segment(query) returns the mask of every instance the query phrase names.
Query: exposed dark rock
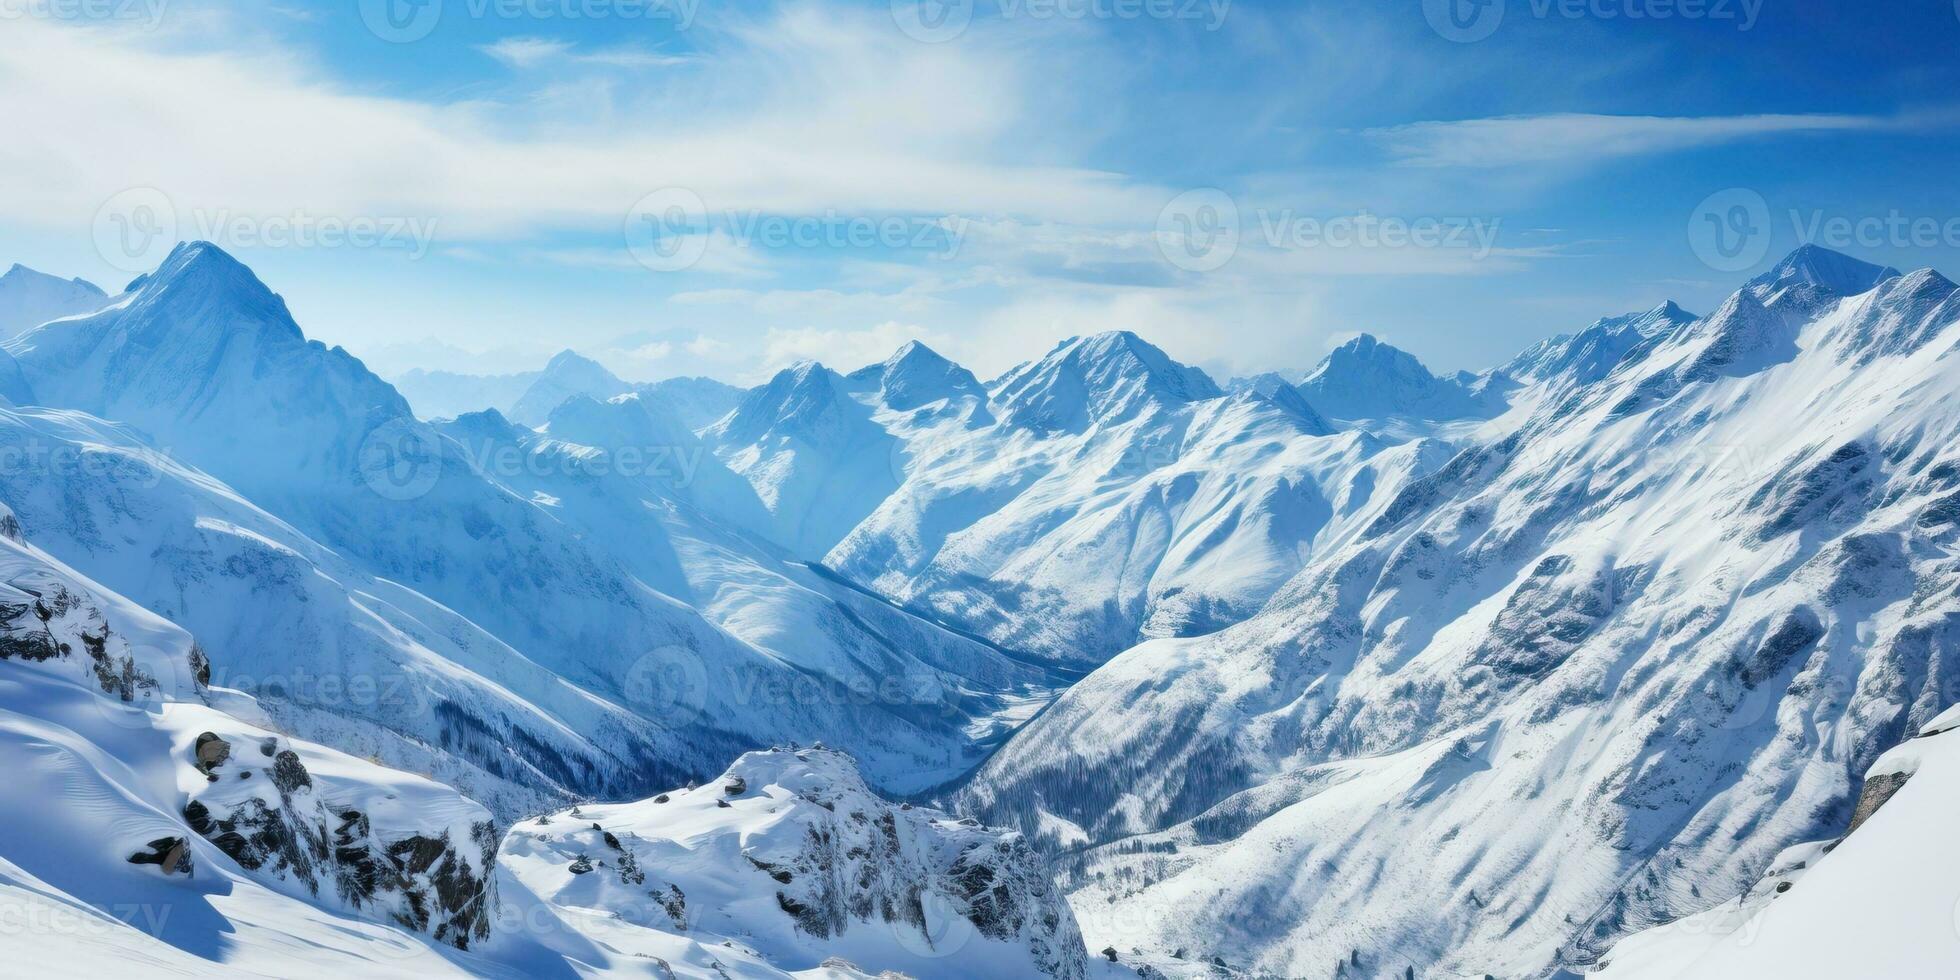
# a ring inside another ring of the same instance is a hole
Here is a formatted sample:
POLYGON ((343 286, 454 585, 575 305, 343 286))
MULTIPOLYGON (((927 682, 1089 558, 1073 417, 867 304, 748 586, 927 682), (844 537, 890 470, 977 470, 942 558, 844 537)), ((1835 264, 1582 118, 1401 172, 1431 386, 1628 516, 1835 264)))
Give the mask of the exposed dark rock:
POLYGON ((1853 813, 1847 834, 1854 832, 1869 819, 1904 786, 1910 777, 1905 773, 1891 773, 1874 776, 1866 780, 1853 813))
POLYGON ((230 759, 231 753, 231 744, 212 732, 205 732, 197 736, 194 745, 195 769, 208 776, 230 759))
POLYGON ((312 786, 312 780, 296 753, 289 750, 276 753, 270 777, 282 794, 291 795, 312 786))
POLYGON ((177 837, 164 837, 149 842, 147 849, 131 855, 128 859, 129 863, 139 865, 157 865, 165 875, 183 874, 188 877, 193 875, 194 868, 187 839, 177 837))

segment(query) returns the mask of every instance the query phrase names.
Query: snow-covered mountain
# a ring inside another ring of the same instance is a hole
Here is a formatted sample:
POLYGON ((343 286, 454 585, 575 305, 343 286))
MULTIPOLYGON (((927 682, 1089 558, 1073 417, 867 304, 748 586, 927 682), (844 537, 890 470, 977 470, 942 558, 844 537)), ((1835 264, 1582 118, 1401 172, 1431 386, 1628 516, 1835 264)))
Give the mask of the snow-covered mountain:
MULTIPOLYGON (((873 417, 874 407, 853 397, 853 383, 820 363, 804 362, 779 372, 769 383, 745 394, 734 410, 702 434, 722 462, 749 480, 770 514, 769 536, 792 552, 812 560, 822 557, 898 486, 900 474, 894 464, 900 449, 897 438, 873 417)), ((919 390, 928 389, 936 379, 922 378, 919 390)))
POLYGON ((698 431, 718 421, 735 408, 745 390, 708 377, 676 377, 637 385, 636 390, 641 396, 664 405, 691 430, 698 431))
MULTIPOLYGON (((1043 691, 1038 671, 807 568, 764 558, 720 521, 759 521, 759 508, 741 509, 742 482, 705 464, 685 427, 626 405, 597 423, 612 454, 639 448, 633 479, 596 501, 575 460, 598 452, 586 445, 531 450, 536 433, 443 431, 413 419, 401 397, 345 353, 305 340, 277 297, 234 260, 209 244, 185 246, 109 311, 46 325, 10 342, 41 408, 9 417, 24 452, 43 445, 63 457, 107 457, 114 466, 26 466, 0 474, 0 488, 60 534, 47 546, 164 614, 195 625, 223 669, 262 677, 289 658, 325 675, 394 678, 406 689, 391 702, 337 701, 311 731, 325 739, 337 728, 400 764, 428 765, 509 813, 542 795, 620 794, 711 772, 740 749, 815 736, 862 754, 874 779, 909 790, 955 777, 974 762, 1006 709, 1043 691), (690 492, 657 493, 661 470, 677 475, 685 463, 690 492), (666 525, 656 508, 700 503, 710 505, 666 525), (684 568, 674 528, 699 528, 684 568), (898 686, 856 694, 873 675, 898 686), (536 479, 523 468, 536 458, 550 464, 536 479), (264 644, 267 635, 289 641, 291 653, 264 644)), ((301 719, 307 700, 267 689, 267 700, 301 719)), ((578 436, 577 407, 557 423, 578 436)))
POLYGON ((1644 343, 1600 383, 1575 388, 1400 490, 1361 529, 1308 564, 1257 616, 1212 636, 1148 641, 1103 665, 1017 735, 973 780, 965 799, 979 814, 1080 849, 1072 890, 1089 941, 1223 955, 1235 966, 1289 975, 1330 973, 1344 959, 1373 974, 1403 971, 1534 976, 1595 962, 1620 936, 1742 894, 1785 847, 1844 827, 1873 759, 1948 704, 1960 642, 1960 566, 1953 561, 1960 489, 1960 290, 1932 270, 1885 278, 1854 296, 1813 252, 1786 274, 1744 288, 1713 314, 1644 343))
POLYGON ((78 278, 65 280, 15 264, 0 279, 0 340, 11 338, 26 330, 51 320, 93 312, 109 303, 109 297, 98 286, 78 278))
POLYGON ((532 426, 542 425, 557 407, 574 396, 582 396, 601 401, 632 391, 632 387, 615 376, 600 363, 567 349, 553 357, 543 370, 509 409, 508 416, 521 424, 532 426))
POLYGON ((512 826, 502 848, 508 868, 527 888, 553 904, 614 916, 626 931, 739 937, 739 948, 788 969, 815 967, 834 955, 868 971, 897 971, 900 975, 1079 980, 1090 972, 1075 918, 1040 857, 1016 834, 991 830, 935 810, 888 803, 869 791, 848 756, 819 747, 746 753, 716 780, 633 803, 585 806, 512 826))
POLYGON ((1638 345, 1670 332, 1696 319, 1670 301, 1648 311, 1603 318, 1574 334, 1563 334, 1535 343, 1499 369, 1499 373, 1520 382, 1548 384, 1559 381, 1582 385, 1601 380, 1624 360, 1638 345))
POLYGON ((1842 836, 1795 845, 1778 854, 1762 878, 1740 896, 1665 925, 1630 936, 1615 946, 1604 969, 1593 975, 1609 980, 1672 980, 1680 978, 1775 977, 1804 980, 1851 976, 1942 976, 1960 959, 1960 936, 1953 927, 1953 869, 1960 866, 1960 852, 1950 831, 1951 812, 1960 786, 1960 708, 1951 708, 1921 727, 1915 738, 1881 755, 1864 776, 1864 788, 1842 836))
MULTIPOLYGON (((12 514, 0 514, 0 756, 7 760, 8 792, 0 793, 0 890, 10 896, 24 892, 70 913, 102 917, 99 940, 116 920, 193 955, 212 955, 231 940, 263 962, 277 960, 264 932, 335 928, 336 919, 379 923, 469 950, 489 939, 498 840, 489 813, 445 786, 293 739, 270 728, 249 696, 211 686, 211 664, 183 631, 81 576, 23 540, 21 523, 12 514)), ((64 974, 77 966, 60 930, 10 929, 10 969, 23 969, 22 957, 64 974)), ((356 921, 337 928, 358 935, 356 921)))
MULTIPOLYGON (((989 384, 918 343, 847 375, 807 362, 748 392, 696 378, 633 386, 569 351, 524 385, 525 419, 490 406, 430 424, 349 354, 306 340, 277 296, 216 247, 188 244, 120 296, 7 341, 0 367, 0 730, 54 809, 0 794, 0 813, 40 840, 70 811, 100 812, 53 859, 0 840, 0 896, 80 909, 204 896, 192 921, 149 937, 125 927, 76 956, 267 972, 296 947, 322 972, 428 976, 639 972, 654 976, 1431 975, 1545 976, 1609 964, 1609 975, 1736 975, 1808 958, 1836 925, 1918 914, 1877 894, 1898 844, 1933 834, 1960 646, 1960 289, 1930 270, 1904 274, 1817 249, 1801 249, 1699 320, 1668 303, 1543 342, 1489 373, 1442 377, 1366 336, 1338 349, 1301 385, 1267 374, 1220 385, 1128 332, 1072 339, 989 384), (942 801, 1015 834, 874 795, 872 788, 942 801), (813 749, 745 750, 818 739, 850 753, 813 749), (1745 926, 1776 943, 1729 942, 1745 926)), ((60 950, 40 942, 23 963, 56 964, 60 950)))
POLYGON ((414 368, 388 379, 391 384, 409 402, 417 416, 424 419, 451 418, 492 408, 508 413, 538 379, 542 372, 529 372, 499 375, 479 375, 414 368))
POLYGON ((1250 615, 1315 553, 1365 523, 1401 484, 1440 464, 1448 450, 1434 440, 1395 445, 1358 430, 1338 434, 1291 387, 1223 394, 1202 372, 1176 363, 1134 334, 1073 339, 994 383, 987 402, 967 387, 952 389, 938 412, 882 412, 875 418, 899 441, 903 482, 831 551, 826 563, 896 599, 965 625, 1006 646, 1090 667, 1143 638, 1206 633, 1250 615))
MULTIPOLYGON (((859 735, 850 742, 886 787, 909 792, 928 788, 970 769, 998 733, 993 725, 1015 722, 1044 701, 1060 679, 991 645, 927 620, 816 566, 800 561, 747 528, 766 526, 768 516, 748 484, 721 464, 665 407, 635 392, 601 403, 582 397, 561 404, 541 433, 509 424, 493 413, 464 417, 442 431, 485 458, 509 458, 514 465, 494 469, 489 476, 514 495, 532 500, 661 592, 681 600, 721 629, 803 675, 795 690, 853 709, 844 716, 863 728, 888 727, 911 734, 901 738, 859 735)), ((768 678, 748 677, 746 668, 727 677, 739 691, 768 678)))
POLYGON ((1334 418, 1346 420, 1378 420, 1402 417, 1431 421, 1487 417, 1503 411, 1501 402, 1472 390, 1461 378, 1437 378, 1416 357, 1364 333, 1335 348, 1298 386, 1301 395, 1318 410, 1334 418))
POLYGON ((873 968, 958 963, 961 976, 1087 976, 1086 950, 1043 861, 1016 836, 876 798, 843 754, 822 750, 747 754, 712 785, 637 804, 541 817, 502 836, 487 811, 446 786, 281 734, 249 696, 216 684, 202 648, 185 632, 78 574, 26 542, 18 518, 0 509, 0 757, 7 759, 8 791, 0 794, 0 900, 8 910, 8 971, 22 975, 355 976, 393 977, 630 975, 715 980, 791 977, 871 980, 873 968))
POLYGON ((584 362, 590 366, 581 371, 566 370, 551 383, 541 386, 545 370, 499 375, 478 375, 414 368, 390 379, 393 386, 408 400, 418 417, 425 419, 452 418, 493 409, 509 418, 519 418, 519 402, 527 402, 522 415, 540 424, 563 402, 579 395, 603 401, 629 389, 666 406, 691 430, 698 431, 725 416, 738 402, 744 390, 706 377, 679 377, 638 384, 621 382, 602 366, 573 354, 569 363, 584 362), (566 375, 582 373, 584 384, 566 375))

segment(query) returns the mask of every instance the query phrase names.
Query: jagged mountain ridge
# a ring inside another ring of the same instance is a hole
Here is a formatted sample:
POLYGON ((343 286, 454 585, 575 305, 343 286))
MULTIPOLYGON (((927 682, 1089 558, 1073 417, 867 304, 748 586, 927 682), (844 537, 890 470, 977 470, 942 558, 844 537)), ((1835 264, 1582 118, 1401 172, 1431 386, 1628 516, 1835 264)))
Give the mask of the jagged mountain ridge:
MULTIPOLYGON (((844 684, 868 669, 847 656, 790 658, 752 646, 641 577, 621 552, 659 532, 656 518, 591 528, 597 540, 561 518, 548 501, 498 482, 506 458, 413 419, 401 397, 349 356, 305 339, 282 302, 240 264, 211 245, 187 245, 109 311, 42 326, 10 343, 40 403, 126 422, 143 435, 117 434, 121 457, 162 454, 162 467, 110 470, 108 486, 84 486, 89 473, 37 469, 11 474, 51 501, 72 493, 103 505, 69 508, 128 527, 113 537, 82 521, 50 544, 172 616, 221 616, 189 583, 217 575, 234 587, 305 595, 323 570, 333 601, 275 623, 327 660, 360 650, 366 673, 407 674, 417 695, 433 693, 415 678, 445 663, 517 688, 466 699, 419 698, 416 712, 399 718, 372 706, 351 713, 468 767, 506 771, 472 786, 516 806, 515 788, 546 794, 620 793, 622 775, 654 783, 677 773, 704 773, 741 748, 819 734, 865 755, 875 778, 940 781, 959 774, 973 745, 954 715, 901 698, 794 698, 805 679, 844 684), (160 535, 189 537, 157 570, 133 564, 134 544, 160 535), (248 512, 224 523, 267 530, 216 537, 213 523, 178 514, 213 508, 248 512), (146 527, 113 502, 121 496, 173 517, 146 527), (362 606, 379 606, 387 627, 376 641, 362 606), (212 544, 250 555, 212 568, 212 544), (527 746, 522 762, 502 760, 510 744, 527 746), (530 706, 545 706, 551 722, 537 726, 530 706), (117 485, 118 472, 145 485, 117 485)), ((885 606, 874 610, 891 635, 929 637, 930 677, 963 692, 971 678, 1028 677, 1000 667, 998 654, 885 606)), ((859 597, 804 586, 785 604, 760 586, 719 616, 765 618, 787 608, 816 609, 805 620, 849 636, 859 597)), ((260 672, 265 659, 242 616, 229 625, 202 618, 221 667, 260 672)), ((647 414, 636 437, 676 443, 693 436, 647 414)), ((777 649, 801 650, 791 630, 767 636, 777 649)), ((745 519, 733 495, 707 513, 745 519)), ((740 488, 732 478, 714 486, 700 471, 704 492, 740 488)), ((51 431, 28 421, 23 439, 51 431)))
POLYGON ((110 298, 100 287, 79 278, 63 279, 33 270, 16 263, 0 278, 0 341, 51 320, 93 312, 110 302, 110 298))
POLYGON ((1748 888, 1783 846, 1843 823, 1871 757, 1946 704, 1960 636, 1960 581, 1949 559, 1960 460, 1951 451, 1960 398, 1951 369, 1960 309, 1952 284, 1926 269, 1847 298, 1804 274, 1740 292, 1715 313, 1642 345, 1606 379, 1545 401, 1525 420, 1401 490, 1364 533, 1301 572, 1253 619, 1207 638, 1152 641, 1122 654, 1073 688, 976 774, 965 799, 976 811, 1060 843, 1088 844, 1072 886, 1078 908, 1113 908, 1106 924, 1084 917, 1089 940, 1221 951, 1251 969, 1298 976, 1360 951, 1364 968, 1532 976, 1591 963, 1624 934, 1748 888))

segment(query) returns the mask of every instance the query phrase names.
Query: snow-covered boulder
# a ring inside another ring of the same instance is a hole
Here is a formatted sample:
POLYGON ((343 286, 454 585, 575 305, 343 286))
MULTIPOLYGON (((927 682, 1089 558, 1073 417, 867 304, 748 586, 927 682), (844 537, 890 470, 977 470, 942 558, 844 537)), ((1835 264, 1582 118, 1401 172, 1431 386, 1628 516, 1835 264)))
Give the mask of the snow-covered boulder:
POLYGON ((514 826, 502 846, 507 869, 530 890, 558 906, 599 910, 644 928, 737 942, 784 970, 809 969, 837 956, 868 970, 892 970, 915 976, 1021 977, 1039 975, 1071 980, 1087 976, 1087 954, 1071 909, 1050 880, 1048 867, 1018 834, 993 830, 939 811, 885 801, 869 790, 849 756, 813 747, 747 753, 718 780, 635 803, 584 806, 514 826))

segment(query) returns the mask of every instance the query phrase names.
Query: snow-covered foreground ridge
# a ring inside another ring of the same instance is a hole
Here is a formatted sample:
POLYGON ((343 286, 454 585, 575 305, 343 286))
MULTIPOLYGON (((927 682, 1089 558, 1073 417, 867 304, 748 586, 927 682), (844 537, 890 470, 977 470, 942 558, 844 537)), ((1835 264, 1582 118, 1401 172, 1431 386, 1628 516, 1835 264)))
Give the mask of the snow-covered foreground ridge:
POLYGON ((848 756, 818 747, 746 753, 715 781, 630 804, 588 805, 516 825, 505 840, 506 865, 530 890, 556 904, 610 915, 626 924, 659 932, 695 932, 732 937, 735 946, 779 964, 812 967, 835 955, 872 970, 931 976, 1082 978, 1088 971, 1086 953, 1072 912, 1039 858, 1019 835, 991 830, 936 810, 888 803, 868 790, 848 756))
POLYGON ((1018 836, 877 798, 843 754, 820 749, 746 754, 715 783, 633 804, 542 817, 501 839, 488 812, 442 785, 281 735, 248 696, 208 684, 209 664, 190 637, 27 545, 12 514, 0 514, 0 754, 9 764, 0 803, 0 923, 11 975, 95 976, 117 964, 140 975, 568 976, 581 971, 657 977, 859 977, 894 968, 975 976, 1084 978, 1088 961, 1071 913, 1040 859, 1018 836))

